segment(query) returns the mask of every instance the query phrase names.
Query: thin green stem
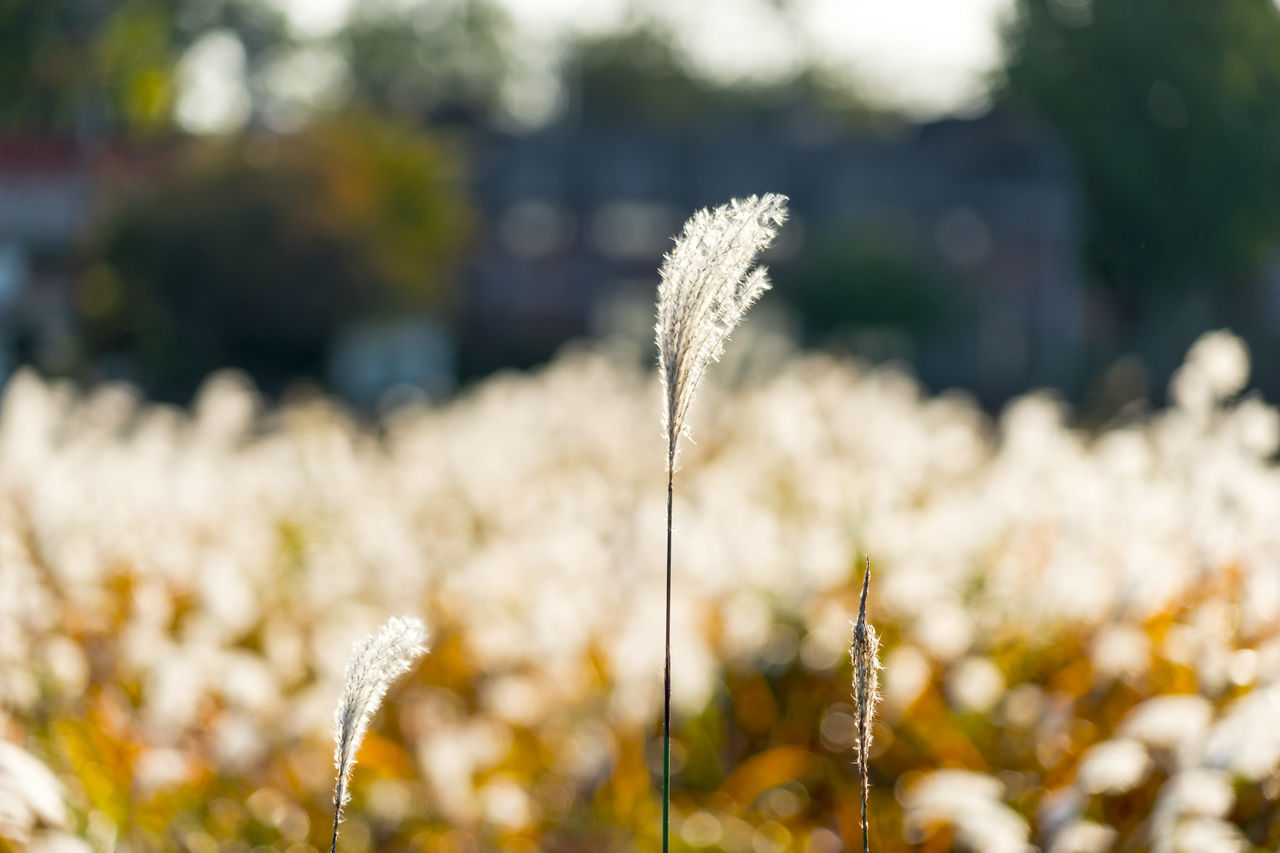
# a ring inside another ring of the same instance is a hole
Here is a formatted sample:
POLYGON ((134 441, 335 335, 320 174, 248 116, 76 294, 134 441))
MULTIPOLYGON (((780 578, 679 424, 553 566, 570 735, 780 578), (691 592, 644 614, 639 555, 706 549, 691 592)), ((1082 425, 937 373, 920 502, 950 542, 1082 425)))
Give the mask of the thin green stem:
POLYGON ((673 499, 674 450, 671 450, 668 457, 666 576, 665 644, 664 690, 663 747, 663 803, 662 826, 662 852, 667 853, 669 849, 670 765, 671 689, 671 618, 673 499))
POLYGON ((866 778, 864 769, 861 808, 861 824, 863 840, 863 853, 869 853, 869 838, 868 827, 867 804, 868 795, 866 778))
POLYGON ((333 807, 334 811, 332 829, 332 836, 330 853, 336 853, 336 847, 342 810, 344 778, 347 769, 345 763, 348 743, 347 739, 349 735, 348 727, 343 726, 341 733, 342 740, 339 746, 339 755, 343 756, 343 760, 337 768, 337 776, 333 796, 333 807))

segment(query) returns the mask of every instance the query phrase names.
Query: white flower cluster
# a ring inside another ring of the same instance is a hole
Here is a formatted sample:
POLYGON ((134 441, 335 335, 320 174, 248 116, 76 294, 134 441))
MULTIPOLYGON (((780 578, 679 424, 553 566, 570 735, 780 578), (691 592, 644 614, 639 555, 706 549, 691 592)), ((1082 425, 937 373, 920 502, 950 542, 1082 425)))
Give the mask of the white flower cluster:
MULTIPOLYGON (((326 735, 345 672, 338 650, 394 612, 421 613, 452 681, 406 690, 397 704, 414 796, 379 778, 378 821, 428 820, 505 832, 562 814, 577 793, 610 778, 660 710, 664 476, 653 455, 651 373, 606 352, 576 353, 532 374, 497 376, 448 406, 405 408, 370 430, 323 401, 266 411, 242 380, 214 377, 190 413, 144 402, 119 386, 84 396, 22 372, 7 386, 0 422, 0 731, 57 770, 71 802, 86 803, 78 781, 40 738, 37 719, 109 720, 111 737, 131 740, 130 797, 179 789, 208 770, 262 787, 247 803, 290 844, 308 835, 305 815, 257 772, 280 756, 311 753, 315 803, 329 801, 326 735), (531 751, 555 758, 537 780, 522 774, 531 751)), ((919 832, 964 811, 1004 844, 1101 850, 1110 838, 1092 806, 1148 785, 1159 802, 1140 847, 1236 837, 1241 785, 1271 791, 1280 766, 1276 692, 1280 687, 1280 471, 1274 462, 1280 423, 1273 408, 1240 392, 1248 369, 1242 344, 1220 333, 1196 348, 1175 384, 1175 404, 1144 420, 1094 434, 1070 428, 1063 406, 1043 394, 1018 400, 994 422, 960 395, 926 397, 908 376, 824 357, 798 357, 740 388, 705 386, 696 461, 679 480, 681 573, 673 610, 674 706, 688 716, 705 710, 731 671, 789 668, 839 684, 840 703, 848 703, 848 633, 864 551, 877 567, 871 614, 885 641, 882 703, 871 768, 895 756, 894 727, 930 709, 995 720, 1011 741, 1022 736, 1037 768, 994 786, 953 777, 919 795, 919 832), (1061 641, 1073 643, 1061 680, 1030 680, 1009 651, 1047 660, 1061 641), (1110 718, 1082 719, 1084 695, 1132 695, 1110 718), (1018 800, 1017 785, 1043 785, 1051 770, 1064 789, 1018 800)), ((707 802, 689 832, 699 839, 748 818, 707 802)), ((821 741, 850 747, 845 704, 826 712, 821 741)), ((804 792, 778 788, 781 814, 804 792)), ((100 831, 113 817, 100 810, 83 819, 100 831)), ((343 830, 359 840, 359 816, 343 830)))

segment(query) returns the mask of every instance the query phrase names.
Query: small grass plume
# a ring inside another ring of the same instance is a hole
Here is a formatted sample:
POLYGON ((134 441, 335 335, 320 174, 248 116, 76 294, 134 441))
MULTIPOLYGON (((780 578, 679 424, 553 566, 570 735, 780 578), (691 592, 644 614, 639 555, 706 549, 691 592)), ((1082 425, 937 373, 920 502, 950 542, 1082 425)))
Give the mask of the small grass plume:
POLYGON ((335 762, 337 773, 334 795, 334 814, 331 853, 335 852, 342 811, 349 799, 348 782, 356 761, 356 755, 371 720, 391 684, 411 668, 416 659, 426 651, 427 631, 419 619, 392 617, 378 632, 365 636, 356 643, 346 666, 342 695, 335 713, 335 762))
POLYGON ((673 482, 680 436, 687 432, 687 417, 705 369, 721 355, 730 332, 740 323, 747 310, 770 285, 765 267, 753 265, 758 254, 771 243, 786 216, 786 196, 767 193, 697 212, 690 218, 661 267, 655 331, 664 401, 663 427, 667 442, 667 530, 663 746, 663 792, 662 851, 669 851, 671 687, 671 619, 673 482))
POLYGON ((853 680, 854 695, 857 712, 857 737, 855 745, 861 784, 861 825, 864 853, 869 853, 868 797, 869 793, 869 774, 868 761, 876 705, 880 701, 878 673, 881 668, 879 657, 880 641, 874 627, 869 624, 866 617, 866 607, 869 588, 870 564, 867 556, 860 599, 858 619, 853 626, 850 653, 854 671, 853 680))

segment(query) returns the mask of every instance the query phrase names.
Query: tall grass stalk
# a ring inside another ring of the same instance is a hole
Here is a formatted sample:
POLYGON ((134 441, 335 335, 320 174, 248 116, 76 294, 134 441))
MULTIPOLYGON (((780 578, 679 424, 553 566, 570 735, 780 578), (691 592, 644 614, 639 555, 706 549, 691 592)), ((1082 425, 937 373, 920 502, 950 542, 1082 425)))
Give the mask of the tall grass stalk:
POLYGON ((663 777, 662 851, 669 851, 671 690, 671 637, 673 490, 680 435, 687 433, 687 416, 705 369, 722 354, 725 342, 751 305, 771 286, 765 268, 753 266, 758 253, 771 243, 786 215, 786 196, 767 194, 696 212, 687 222, 661 267, 655 330, 664 400, 663 427, 667 443, 666 588, 664 653, 663 777))
POLYGON ((392 682, 410 669, 418 657, 426 651, 427 632, 421 621, 413 618, 393 618, 377 632, 364 637, 356 643, 346 666, 342 695, 335 713, 335 764, 337 771, 333 803, 334 813, 330 853, 335 853, 343 807, 349 800, 348 784, 358 750, 370 722, 392 682))
POLYGON ((853 634, 850 652, 854 673, 853 683, 857 717, 857 738, 856 743, 861 795, 861 826, 864 853, 870 852, 868 814, 869 780, 868 760, 876 705, 879 701, 878 673, 881 668, 879 657, 880 642, 874 627, 869 624, 866 617, 866 607, 869 588, 870 567, 869 555, 866 560, 857 621, 853 626, 853 634))

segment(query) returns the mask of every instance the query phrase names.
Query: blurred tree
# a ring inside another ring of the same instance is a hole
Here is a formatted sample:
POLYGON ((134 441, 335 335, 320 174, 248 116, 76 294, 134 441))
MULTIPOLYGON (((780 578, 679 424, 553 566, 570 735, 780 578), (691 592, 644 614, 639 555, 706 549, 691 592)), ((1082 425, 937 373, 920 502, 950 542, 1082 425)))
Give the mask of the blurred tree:
POLYGON ((7 128, 61 129, 99 118, 107 110, 146 125, 165 115, 172 97, 168 80, 173 61, 168 38, 172 12, 171 3, 133 0, 116 6, 103 2, 0 0, 0 81, 0 119, 7 128))
POLYGON ((336 36, 336 42, 347 58, 353 100, 363 108, 420 120, 450 114, 474 120, 486 118, 499 104, 513 60, 510 53, 511 22, 501 9, 486 0, 449 0, 445 2, 371 3, 359 6, 346 28, 336 36))
POLYGON ((176 96, 174 73, 184 50, 204 33, 219 27, 236 33, 251 60, 266 53, 286 38, 282 16, 257 0, 0 0, 0 129, 91 133, 106 130, 136 133, 170 128, 176 96))
POLYGON ((580 42, 574 49, 575 57, 570 67, 578 75, 577 86, 578 108, 593 119, 634 121, 639 118, 663 124, 688 124, 705 117, 705 109, 720 112, 744 106, 733 92, 715 90, 690 74, 682 67, 668 37, 650 28, 639 29, 580 42))
POLYGON ((741 82, 733 84, 705 80, 689 70, 674 46, 674 37, 653 23, 607 35, 582 39, 572 46, 567 70, 574 78, 578 110, 593 120, 656 123, 662 125, 720 124, 726 121, 774 122, 782 111, 813 108, 829 118, 863 124, 884 120, 846 84, 837 83, 816 66, 799 69, 793 77, 767 82, 741 82))
POLYGON ((1091 232, 1086 254, 1096 276, 1118 295, 1131 323, 1139 310, 1156 306, 1176 289, 1199 289, 1226 304, 1246 296, 1251 277, 1276 246, 1280 228, 1280 15, 1271 0, 1165 0, 1019 0, 1005 34, 1004 97, 1030 106, 1055 126, 1075 149, 1090 207, 1091 232))
POLYGON ((79 304, 92 360, 124 360, 133 374, 158 395, 183 398, 209 370, 228 365, 244 368, 270 390, 297 375, 318 375, 331 337, 348 322, 391 310, 442 310, 449 305, 454 271, 464 249, 471 216, 458 160, 440 143, 403 128, 365 118, 330 119, 291 137, 259 137, 242 146, 227 144, 201 149, 116 211, 101 225, 79 304))

